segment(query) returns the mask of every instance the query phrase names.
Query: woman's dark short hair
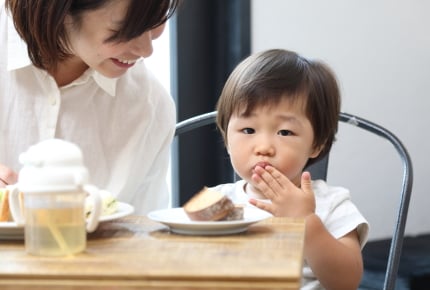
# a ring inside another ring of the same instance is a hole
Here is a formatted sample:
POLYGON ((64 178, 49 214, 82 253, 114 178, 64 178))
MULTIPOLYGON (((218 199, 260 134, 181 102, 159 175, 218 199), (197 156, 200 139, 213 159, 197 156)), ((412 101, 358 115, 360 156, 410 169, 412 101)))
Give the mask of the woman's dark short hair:
POLYGON ((250 114, 254 108, 267 105, 277 105, 284 97, 294 101, 304 98, 305 113, 311 124, 314 131, 314 148, 322 149, 319 156, 308 161, 308 165, 325 156, 330 150, 337 133, 341 99, 336 77, 330 68, 320 61, 306 59, 294 52, 280 49, 274 49, 265 51, 252 55, 240 63, 234 70, 228 79, 225 85, 217 104, 217 125, 220 130, 225 142, 227 143, 227 128, 231 116, 244 110, 245 115, 250 114))
MULTIPOLYGON (((81 22, 83 13, 101 8, 113 0, 6 0, 6 7, 12 15, 14 24, 19 34, 27 44, 29 57, 35 66, 44 69, 54 69, 58 63, 70 56, 70 51, 68 45, 68 40, 64 23, 65 18, 68 14, 73 17, 74 21, 78 26, 81 22)), ((119 42, 127 41, 136 37, 149 30, 159 26, 166 22, 169 17, 175 12, 180 0, 130 0, 130 4, 126 13, 125 20, 121 28, 110 38, 106 41, 119 42)))

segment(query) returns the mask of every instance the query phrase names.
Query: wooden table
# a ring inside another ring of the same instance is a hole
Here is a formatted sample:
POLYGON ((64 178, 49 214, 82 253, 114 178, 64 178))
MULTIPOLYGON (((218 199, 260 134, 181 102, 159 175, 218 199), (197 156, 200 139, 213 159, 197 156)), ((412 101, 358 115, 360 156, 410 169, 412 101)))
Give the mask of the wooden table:
POLYGON ((235 235, 217 236, 187 236, 170 233, 167 227, 140 216, 132 216, 100 224, 96 232, 89 235, 87 248, 85 252, 72 257, 39 257, 25 254, 23 241, 0 241, 0 290, 18 289, 204 289, 299 289, 303 257, 304 221, 283 218, 271 218, 250 226, 247 232, 235 235))

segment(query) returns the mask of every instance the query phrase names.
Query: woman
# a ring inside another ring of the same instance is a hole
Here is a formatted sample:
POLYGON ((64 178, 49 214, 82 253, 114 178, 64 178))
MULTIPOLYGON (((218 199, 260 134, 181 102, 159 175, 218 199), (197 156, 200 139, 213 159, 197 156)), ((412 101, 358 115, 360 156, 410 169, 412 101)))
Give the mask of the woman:
POLYGON ((50 138, 60 138, 76 143, 83 151, 85 163, 90 172, 92 183, 111 192, 120 200, 134 205, 137 213, 143 214, 151 210, 168 206, 169 196, 166 183, 170 144, 173 137, 176 118, 174 103, 163 87, 145 67, 144 59, 152 54, 152 41, 162 34, 166 22, 175 11, 179 0, 68 0, 61 1, 40 0, 4 0, 0 7, 0 40, 3 44, 0 49, 0 126, 2 133, 0 144, 0 186, 16 183, 19 167, 18 156, 31 145, 50 138))

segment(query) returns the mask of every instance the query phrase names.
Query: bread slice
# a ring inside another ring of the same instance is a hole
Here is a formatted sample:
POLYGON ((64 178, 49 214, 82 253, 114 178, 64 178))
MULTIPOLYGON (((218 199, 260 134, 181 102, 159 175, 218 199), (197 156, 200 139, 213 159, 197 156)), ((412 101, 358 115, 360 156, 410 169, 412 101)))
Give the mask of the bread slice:
POLYGON ((194 221, 216 221, 224 219, 234 208, 234 204, 228 197, 221 193, 204 187, 204 188, 189 200, 184 206, 184 210, 190 219, 194 221))
POLYGON ((8 190, 4 188, 0 188, 0 222, 3 222, 11 220, 9 204, 9 192, 8 190))

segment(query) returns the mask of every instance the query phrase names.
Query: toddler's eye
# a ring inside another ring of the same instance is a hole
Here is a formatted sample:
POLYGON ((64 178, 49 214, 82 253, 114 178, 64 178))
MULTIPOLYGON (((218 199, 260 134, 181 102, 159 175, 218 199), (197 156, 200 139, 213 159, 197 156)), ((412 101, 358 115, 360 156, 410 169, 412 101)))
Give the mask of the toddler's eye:
POLYGON ((285 136, 289 136, 293 134, 290 130, 280 130, 279 132, 278 130, 278 135, 285 136))
POLYGON ((243 133, 247 134, 251 134, 255 133, 255 130, 251 128, 245 128, 241 130, 243 133))

